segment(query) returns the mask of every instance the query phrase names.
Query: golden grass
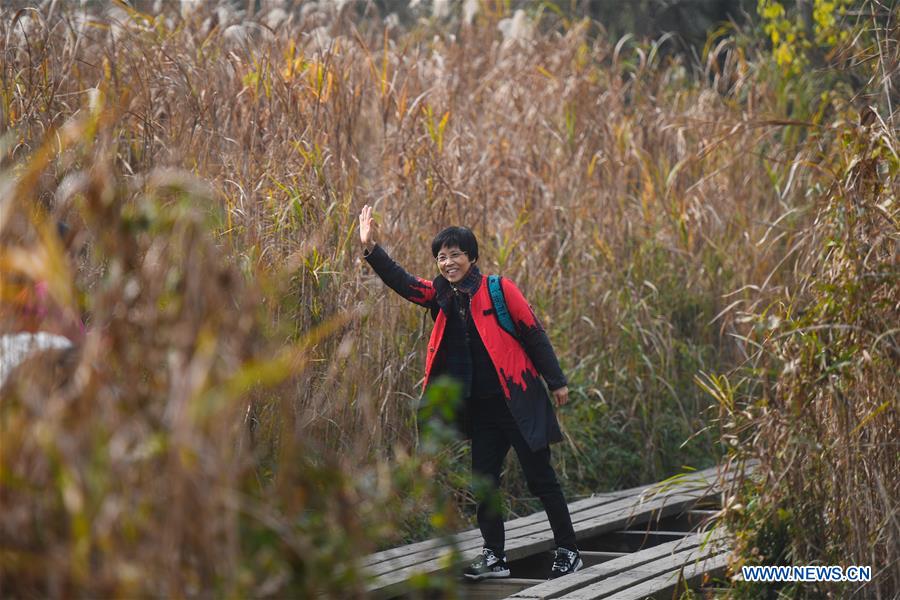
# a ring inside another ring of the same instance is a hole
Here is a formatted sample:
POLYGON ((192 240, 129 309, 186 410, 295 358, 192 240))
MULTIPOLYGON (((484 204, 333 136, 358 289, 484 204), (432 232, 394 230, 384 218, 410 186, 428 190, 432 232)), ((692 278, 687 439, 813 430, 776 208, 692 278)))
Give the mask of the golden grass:
MULTIPOLYGON (((88 333, 82 345, 52 362, 60 374, 36 388, 24 371, 3 394, 0 419, 4 547, 0 551, 0 581, 19 595, 278 595, 359 591, 352 560, 379 541, 400 539, 411 514, 438 500, 442 517, 423 527, 455 527, 458 510, 445 498, 454 476, 438 469, 441 460, 465 460, 465 452, 453 446, 437 458, 413 459, 415 402, 427 319, 385 291, 361 260, 354 219, 363 203, 376 206, 384 244, 413 273, 435 274, 427 243, 442 226, 466 223, 481 239, 482 270, 510 276, 528 293, 570 375, 575 402, 561 414, 569 437, 559 456, 569 491, 582 492, 664 477, 684 464, 715 460, 716 440, 707 429, 711 399, 694 381, 696 374, 728 371, 755 358, 754 314, 782 294, 793 301, 827 278, 811 268, 819 251, 807 232, 824 235, 815 198, 854 197, 853 159, 868 149, 828 150, 845 131, 826 119, 858 117, 852 103, 793 120, 757 58, 731 40, 710 51, 701 81, 678 59, 649 44, 611 43, 584 22, 513 45, 499 38, 493 11, 449 35, 424 28, 387 34, 345 11, 324 34, 314 13, 270 29, 243 21, 215 23, 211 6, 184 17, 141 13, 118 5, 105 13, 8 11, 0 22, 4 56, 0 113, 4 146, 1 231, 5 300, 34 280, 48 279, 55 303, 86 314, 88 333), (62 215, 73 225, 81 252, 74 257, 46 231, 62 215)), ((869 394, 839 432, 896 434, 896 407, 871 414, 884 398, 855 389, 841 394, 869 394)), ((892 178, 875 192, 875 207, 895 192, 892 178)), ((880 470, 888 500, 898 479, 880 470)), ((865 139, 894 140, 885 128, 865 139)), ((875 521, 863 520, 853 547, 875 521)), ((14 312, 4 310, 4 328, 14 326, 14 312)), ((876 565, 893 555, 881 544, 876 565)), ((840 279, 848 266, 828 262, 840 279)), ((896 203, 882 209, 896 220, 896 203)))

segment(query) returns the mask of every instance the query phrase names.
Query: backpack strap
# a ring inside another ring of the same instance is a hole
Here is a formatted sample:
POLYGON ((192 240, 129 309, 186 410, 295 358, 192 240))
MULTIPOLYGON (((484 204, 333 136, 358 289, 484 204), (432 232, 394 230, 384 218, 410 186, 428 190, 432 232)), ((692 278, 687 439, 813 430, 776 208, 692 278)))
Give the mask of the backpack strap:
POLYGON ((503 329, 518 340, 518 336, 512 319, 507 307, 501 284, 501 278, 497 275, 492 275, 488 277, 488 287, 493 307, 499 323, 503 329))

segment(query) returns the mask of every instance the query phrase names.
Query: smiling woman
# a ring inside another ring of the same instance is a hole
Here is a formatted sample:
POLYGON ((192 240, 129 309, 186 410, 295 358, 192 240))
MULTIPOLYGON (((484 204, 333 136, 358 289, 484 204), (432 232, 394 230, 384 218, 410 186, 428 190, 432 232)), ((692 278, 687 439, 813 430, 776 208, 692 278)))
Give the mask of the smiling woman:
POLYGON ((466 227, 449 227, 439 232, 430 245, 441 273, 432 281, 415 277, 394 262, 374 240, 375 222, 368 204, 360 212, 360 239, 365 247, 365 258, 385 284, 405 298, 430 310, 435 322, 426 357, 424 388, 440 373, 461 381, 464 401, 457 423, 463 434, 472 440, 472 470, 492 484, 489 493, 479 498, 477 516, 484 542, 483 554, 465 570, 465 577, 475 580, 491 577, 508 577, 510 573, 504 554, 505 538, 503 517, 497 509, 494 495, 499 488, 502 464, 511 446, 515 449, 530 491, 542 501, 553 530, 558 552, 549 576, 556 577, 574 572, 582 566, 567 505, 551 461, 550 444, 562 440, 561 431, 541 378, 548 384, 559 406, 568 400, 567 382, 550 341, 523 295, 511 281, 501 278, 502 295, 515 327, 515 336, 501 326, 487 283, 477 266, 478 246, 474 233, 466 227))

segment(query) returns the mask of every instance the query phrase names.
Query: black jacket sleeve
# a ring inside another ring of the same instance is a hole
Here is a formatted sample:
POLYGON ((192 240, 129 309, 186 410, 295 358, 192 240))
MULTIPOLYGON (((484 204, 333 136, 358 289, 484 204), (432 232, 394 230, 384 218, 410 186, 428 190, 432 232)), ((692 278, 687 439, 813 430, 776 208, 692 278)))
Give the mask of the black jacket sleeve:
POLYGON ((381 246, 376 245, 372 251, 364 251, 364 258, 386 285, 406 299, 417 304, 430 308, 436 306, 435 297, 435 291, 431 281, 413 276, 394 261, 381 246))
POLYGON ((567 380, 562 371, 557 356, 545 331, 528 303, 518 288, 509 279, 501 278, 504 296, 508 309, 515 325, 523 348, 552 392, 567 385, 567 380))
POLYGON ((547 335, 542 328, 531 328, 523 337, 523 346, 526 352, 546 382, 550 390, 554 391, 567 385, 567 380, 563 373, 558 360, 547 335))

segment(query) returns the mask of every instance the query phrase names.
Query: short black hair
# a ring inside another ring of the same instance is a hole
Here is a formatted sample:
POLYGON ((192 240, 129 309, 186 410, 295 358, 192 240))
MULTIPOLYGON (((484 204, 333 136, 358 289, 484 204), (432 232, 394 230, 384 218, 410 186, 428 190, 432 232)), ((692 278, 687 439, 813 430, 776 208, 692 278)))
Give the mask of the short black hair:
POLYGON ((477 240, 474 234, 469 228, 458 226, 453 226, 444 229, 434 238, 431 245, 433 256, 436 258, 442 247, 457 247, 462 251, 466 253, 470 261, 476 261, 478 258, 478 245, 477 240))

